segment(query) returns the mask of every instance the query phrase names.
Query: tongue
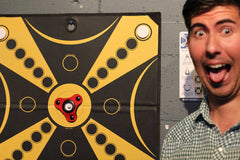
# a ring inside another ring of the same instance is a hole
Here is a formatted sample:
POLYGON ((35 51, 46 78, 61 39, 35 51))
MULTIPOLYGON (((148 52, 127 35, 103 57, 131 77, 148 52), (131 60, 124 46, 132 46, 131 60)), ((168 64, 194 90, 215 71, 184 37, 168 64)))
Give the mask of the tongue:
POLYGON ((210 80, 216 83, 218 83, 224 80, 224 78, 227 72, 227 69, 225 68, 221 68, 223 69, 213 70, 214 69, 210 70, 209 74, 210 76, 210 80))

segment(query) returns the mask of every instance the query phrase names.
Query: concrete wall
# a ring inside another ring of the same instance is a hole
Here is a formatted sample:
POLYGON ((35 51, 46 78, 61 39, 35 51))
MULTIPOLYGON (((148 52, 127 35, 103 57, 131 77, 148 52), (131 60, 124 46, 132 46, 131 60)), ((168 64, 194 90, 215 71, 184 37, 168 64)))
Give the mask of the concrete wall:
POLYGON ((14 14, 59 13, 92 13, 137 12, 161 12, 161 18, 162 22, 161 31, 161 98, 161 111, 160 115, 161 123, 160 122, 161 133, 160 137, 161 145, 167 131, 167 128, 173 126, 177 122, 184 118, 184 117, 198 108, 199 103, 189 102, 184 102, 180 101, 178 93, 179 89, 179 50, 178 46, 179 32, 186 30, 181 13, 182 7, 185 1, 186 0, 0 0, 0 14, 14 14))

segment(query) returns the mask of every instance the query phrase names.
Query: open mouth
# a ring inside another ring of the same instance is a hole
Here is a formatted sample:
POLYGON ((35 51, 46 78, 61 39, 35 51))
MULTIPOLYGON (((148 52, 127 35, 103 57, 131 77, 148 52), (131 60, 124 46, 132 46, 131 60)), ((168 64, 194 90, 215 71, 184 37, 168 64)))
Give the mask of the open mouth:
POLYGON ((225 80, 226 78, 227 80, 228 74, 229 70, 230 72, 231 66, 232 65, 226 64, 217 64, 215 65, 208 65, 206 68, 207 71, 209 76, 210 80, 215 83, 219 83, 225 80))

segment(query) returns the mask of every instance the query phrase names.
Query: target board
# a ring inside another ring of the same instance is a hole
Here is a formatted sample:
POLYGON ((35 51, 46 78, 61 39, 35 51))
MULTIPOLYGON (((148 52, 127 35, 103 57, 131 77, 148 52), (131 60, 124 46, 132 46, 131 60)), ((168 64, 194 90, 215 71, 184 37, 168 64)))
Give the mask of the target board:
POLYGON ((160 59, 160 13, 153 13, 135 14, 79 14, 57 15, 13 15, 0 17, 0 160, 7 160, 69 160, 154 160, 159 158, 159 137, 160 59))

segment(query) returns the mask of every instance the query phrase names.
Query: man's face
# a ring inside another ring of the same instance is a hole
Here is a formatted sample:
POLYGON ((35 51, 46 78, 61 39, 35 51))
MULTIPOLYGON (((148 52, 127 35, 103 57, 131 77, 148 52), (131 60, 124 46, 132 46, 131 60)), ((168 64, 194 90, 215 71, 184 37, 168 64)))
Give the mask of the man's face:
POLYGON ((240 22, 239 9, 235 6, 228 5, 230 6, 218 6, 207 12, 203 14, 193 17, 191 21, 191 26, 189 38, 188 45, 190 52, 192 58, 197 72, 210 98, 215 99, 223 100, 230 99, 240 93, 240 22))

